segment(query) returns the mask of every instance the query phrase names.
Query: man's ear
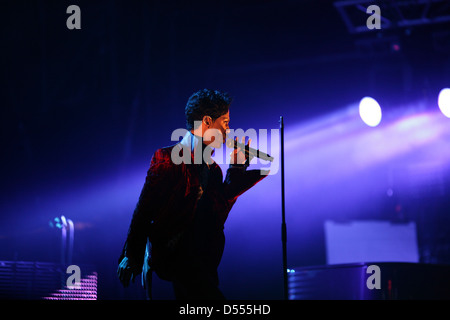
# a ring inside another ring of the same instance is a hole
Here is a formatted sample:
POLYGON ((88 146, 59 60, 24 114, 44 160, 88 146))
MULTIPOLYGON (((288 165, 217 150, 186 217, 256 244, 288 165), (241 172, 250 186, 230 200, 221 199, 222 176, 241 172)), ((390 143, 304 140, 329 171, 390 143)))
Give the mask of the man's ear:
POLYGON ((204 121, 205 125, 210 126, 212 126, 212 118, 209 116, 204 116, 203 119, 203 123, 204 121))

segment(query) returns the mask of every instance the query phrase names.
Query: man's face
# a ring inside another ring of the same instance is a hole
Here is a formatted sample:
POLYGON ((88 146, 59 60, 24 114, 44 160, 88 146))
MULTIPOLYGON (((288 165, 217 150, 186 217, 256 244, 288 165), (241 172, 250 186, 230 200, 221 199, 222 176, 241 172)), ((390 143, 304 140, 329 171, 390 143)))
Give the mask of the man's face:
POLYGON ((218 118, 214 120, 209 128, 210 129, 212 129, 209 133, 207 129, 205 133, 204 140, 205 144, 208 144, 212 143, 214 144, 210 145, 216 148, 220 148, 225 141, 227 133, 229 132, 229 125, 230 119, 229 110, 227 113, 218 118), (216 137, 219 133, 222 137, 222 141, 216 141, 216 137))

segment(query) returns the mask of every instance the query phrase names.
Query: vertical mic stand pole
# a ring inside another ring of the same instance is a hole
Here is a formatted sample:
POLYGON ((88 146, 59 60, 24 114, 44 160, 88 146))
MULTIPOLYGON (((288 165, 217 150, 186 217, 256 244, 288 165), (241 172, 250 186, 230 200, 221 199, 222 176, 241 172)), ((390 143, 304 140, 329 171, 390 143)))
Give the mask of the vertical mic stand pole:
POLYGON ((285 218, 285 192, 284 169, 284 127, 283 118, 284 117, 280 116, 280 143, 281 165, 281 178, 282 212, 282 227, 281 231, 282 237, 283 259, 283 268, 284 290, 284 299, 288 301, 288 285, 287 262, 287 251, 286 246, 287 238, 287 234, 285 218))

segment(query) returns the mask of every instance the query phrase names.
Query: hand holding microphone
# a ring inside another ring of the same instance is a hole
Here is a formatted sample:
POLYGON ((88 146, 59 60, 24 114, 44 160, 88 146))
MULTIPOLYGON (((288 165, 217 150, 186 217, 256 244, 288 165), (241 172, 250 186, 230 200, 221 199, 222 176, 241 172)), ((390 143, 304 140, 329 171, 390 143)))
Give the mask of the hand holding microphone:
POLYGON ((227 148, 234 148, 234 150, 231 154, 232 158, 230 163, 239 164, 243 164, 248 163, 255 157, 272 162, 274 158, 268 154, 260 151, 256 149, 250 147, 251 138, 250 137, 246 145, 245 142, 245 137, 242 137, 242 143, 239 143, 237 137, 234 139, 227 139, 226 144, 227 148))

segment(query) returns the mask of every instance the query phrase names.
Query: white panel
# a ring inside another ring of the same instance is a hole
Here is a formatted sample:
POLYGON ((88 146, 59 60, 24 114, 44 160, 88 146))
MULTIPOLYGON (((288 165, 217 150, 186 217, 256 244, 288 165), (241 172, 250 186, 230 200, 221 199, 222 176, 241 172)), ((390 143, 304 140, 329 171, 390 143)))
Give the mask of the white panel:
POLYGON ((352 221, 343 223, 330 221, 326 221, 324 225, 325 231, 327 258, 327 264, 357 263, 364 262, 419 262, 419 258, 416 231, 416 226, 414 222, 402 223, 394 223, 386 221, 369 220, 371 221, 352 221))

